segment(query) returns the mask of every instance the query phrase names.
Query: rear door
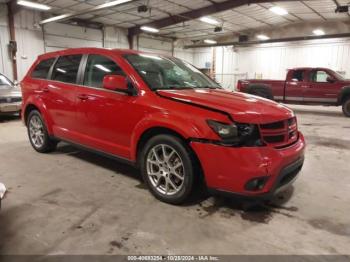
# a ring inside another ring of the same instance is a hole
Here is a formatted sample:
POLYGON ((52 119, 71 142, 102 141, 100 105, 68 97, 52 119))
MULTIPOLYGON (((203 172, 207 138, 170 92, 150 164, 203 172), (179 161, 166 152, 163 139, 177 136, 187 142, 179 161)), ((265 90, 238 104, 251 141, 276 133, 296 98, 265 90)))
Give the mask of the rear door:
POLYGON ((339 87, 337 85, 336 79, 329 71, 322 69, 315 69, 310 72, 308 77, 309 81, 309 87, 305 89, 304 96, 304 101, 306 102, 323 104, 324 103, 335 103, 337 100, 337 96, 339 91, 339 87))
POLYGON ((77 125, 75 119, 76 110, 75 99, 79 69, 82 58, 82 55, 78 54, 76 55, 70 55, 60 56, 57 60, 52 70, 51 76, 47 83, 43 88, 43 91, 50 100, 48 107, 48 111, 53 121, 53 129, 54 135, 67 140, 73 140, 77 132, 77 125))
POLYGON ((285 101, 288 102, 302 102, 303 100, 303 94, 305 89, 308 85, 308 83, 306 77, 306 71, 301 69, 299 70, 293 70, 289 72, 286 80, 285 93, 285 101))

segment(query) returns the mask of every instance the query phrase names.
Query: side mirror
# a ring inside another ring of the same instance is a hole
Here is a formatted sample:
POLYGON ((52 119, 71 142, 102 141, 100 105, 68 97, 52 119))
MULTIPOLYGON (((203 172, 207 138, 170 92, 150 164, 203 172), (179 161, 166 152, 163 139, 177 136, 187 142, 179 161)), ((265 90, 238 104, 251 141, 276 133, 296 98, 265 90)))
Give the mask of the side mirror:
POLYGON ((103 88, 110 90, 123 92, 128 94, 133 96, 134 92, 133 88, 130 88, 127 77, 120 75, 105 75, 103 79, 103 88))
POLYGON ((332 83, 337 82, 335 81, 337 80, 332 77, 328 76, 326 80, 327 82, 332 83))

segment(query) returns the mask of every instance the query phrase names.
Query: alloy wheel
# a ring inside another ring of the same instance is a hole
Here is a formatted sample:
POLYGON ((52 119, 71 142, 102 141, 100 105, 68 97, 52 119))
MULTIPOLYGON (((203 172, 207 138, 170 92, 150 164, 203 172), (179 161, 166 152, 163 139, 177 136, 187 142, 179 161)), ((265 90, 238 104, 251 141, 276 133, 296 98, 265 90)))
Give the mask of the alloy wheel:
POLYGON ((43 146, 45 141, 44 138, 45 138, 44 127, 43 123, 39 116, 35 115, 33 115, 30 120, 29 125, 29 132, 30 138, 33 144, 36 148, 39 148, 43 146))
POLYGON ((160 193, 166 195, 174 195, 182 189, 184 185, 184 181, 185 171, 183 162, 180 156, 176 150, 172 147, 168 145, 160 144, 153 147, 149 152, 147 156, 147 174, 153 187, 160 193))

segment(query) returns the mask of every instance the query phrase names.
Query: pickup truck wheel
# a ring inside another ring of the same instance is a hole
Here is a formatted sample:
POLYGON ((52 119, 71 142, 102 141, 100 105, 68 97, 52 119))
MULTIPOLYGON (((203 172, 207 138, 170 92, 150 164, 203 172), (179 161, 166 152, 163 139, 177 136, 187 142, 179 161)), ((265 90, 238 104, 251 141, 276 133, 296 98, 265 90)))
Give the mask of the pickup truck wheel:
POLYGON ((343 103, 342 108, 343 112, 346 117, 350 117, 350 97, 347 97, 343 103))
POLYGON ((252 89, 251 94, 254 95, 264 98, 269 99, 273 99, 270 94, 266 91, 261 89, 256 89, 258 90, 253 90, 252 89))
POLYGON ((34 110, 29 113, 29 115, 27 119, 27 129, 30 142, 33 148, 38 152, 43 153, 50 152, 55 150, 57 145, 57 141, 52 140, 49 136, 47 130, 47 129, 43 120, 40 113, 36 110, 34 110))
POLYGON ((144 180, 152 194, 158 199, 164 202, 172 204, 180 204, 184 202, 191 192, 194 182, 194 164, 189 150, 184 142, 180 138, 170 135, 157 135, 149 140, 142 151, 141 160, 141 170, 144 180))

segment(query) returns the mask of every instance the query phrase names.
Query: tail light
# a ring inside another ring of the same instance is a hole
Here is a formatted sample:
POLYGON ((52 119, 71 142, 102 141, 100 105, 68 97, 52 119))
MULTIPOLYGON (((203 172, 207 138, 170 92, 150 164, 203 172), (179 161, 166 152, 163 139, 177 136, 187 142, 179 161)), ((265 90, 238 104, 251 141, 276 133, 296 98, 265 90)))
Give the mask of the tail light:
POLYGON ((239 81, 237 83, 236 89, 237 91, 241 91, 242 87, 242 83, 243 82, 239 81))

